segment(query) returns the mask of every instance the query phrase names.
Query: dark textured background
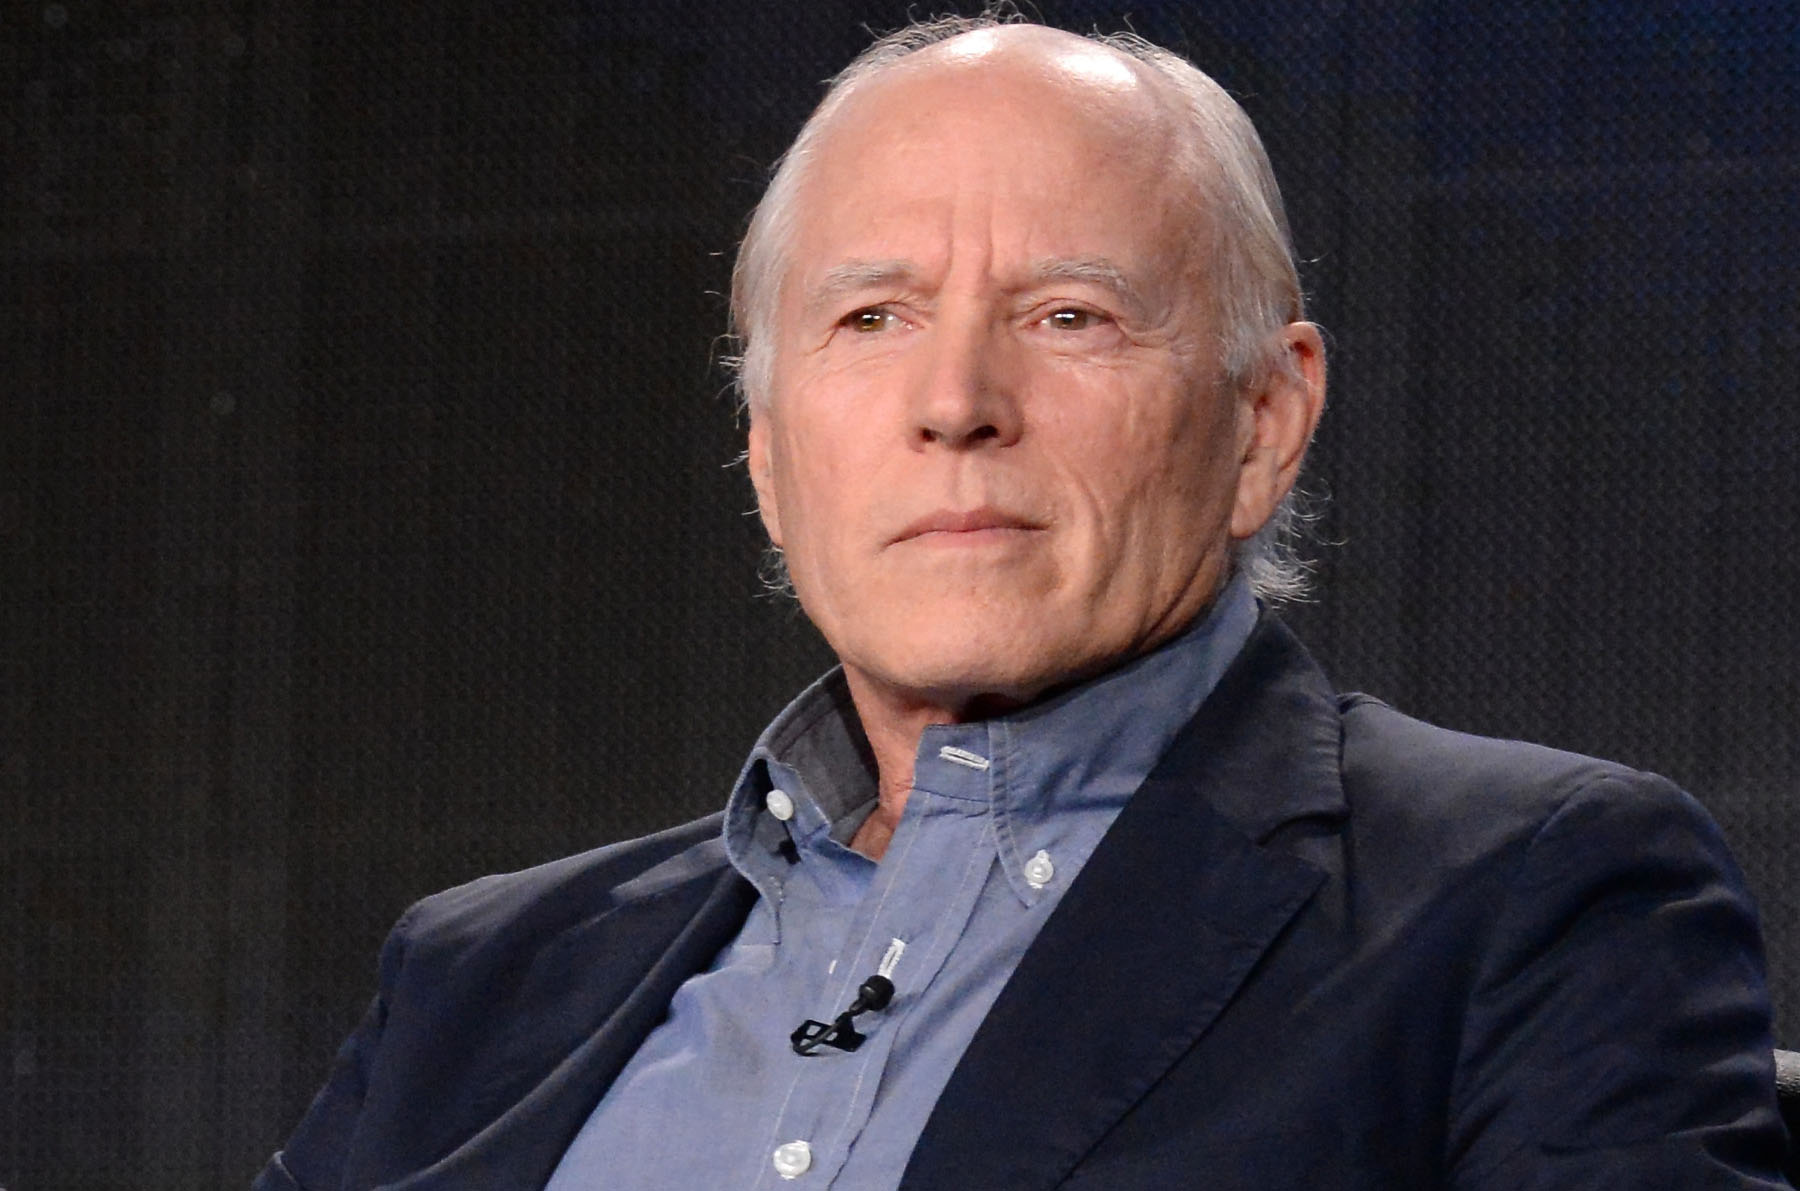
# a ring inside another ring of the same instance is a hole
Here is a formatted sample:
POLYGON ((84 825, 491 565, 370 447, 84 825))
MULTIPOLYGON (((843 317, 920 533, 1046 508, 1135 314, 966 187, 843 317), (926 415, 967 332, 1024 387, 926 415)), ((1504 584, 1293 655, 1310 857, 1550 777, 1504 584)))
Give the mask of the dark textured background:
MULTIPOLYGON (((758 728, 827 658, 791 607, 756 595, 757 533, 716 355, 728 258, 765 170, 837 65, 905 10, 894 0, 778 7, 681 0, 619 12, 597 0, 407 4, 9 2, 0 7, 0 1150, 0 1185, 12 1190, 239 1187, 291 1126, 367 997, 384 928, 415 896, 480 873, 539 861, 715 808, 758 728)), ((1793 3, 1711 0, 1042 4, 1054 24, 1136 29, 1189 52, 1241 96, 1266 133, 1289 199, 1316 313, 1333 336, 1333 400, 1315 457, 1331 495, 1321 601, 1293 616, 1337 678, 1443 723, 1600 753, 1670 773, 1725 821, 1763 902, 1786 1041, 1800 1042, 1800 896, 1787 883, 1800 811, 1797 339, 1800 18, 1793 3)))

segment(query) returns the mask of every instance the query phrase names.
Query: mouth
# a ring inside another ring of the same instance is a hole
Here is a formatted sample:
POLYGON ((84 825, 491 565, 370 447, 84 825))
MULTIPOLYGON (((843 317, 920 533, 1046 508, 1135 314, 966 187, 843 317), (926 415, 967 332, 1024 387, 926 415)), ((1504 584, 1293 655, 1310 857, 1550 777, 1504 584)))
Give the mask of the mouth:
POLYGON ((984 506, 970 510, 937 510, 911 523, 895 536, 891 544, 916 541, 950 545, 971 545, 1012 539, 1023 533, 1041 530, 1044 526, 1027 518, 1002 510, 984 506))

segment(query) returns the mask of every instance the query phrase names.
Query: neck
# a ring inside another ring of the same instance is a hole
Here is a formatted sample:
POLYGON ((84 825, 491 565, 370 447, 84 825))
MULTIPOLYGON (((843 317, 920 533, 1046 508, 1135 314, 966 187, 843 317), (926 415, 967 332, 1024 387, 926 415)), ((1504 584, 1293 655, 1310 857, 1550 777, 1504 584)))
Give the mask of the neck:
POLYGON ((956 724, 1000 713, 1018 705, 1004 700, 977 696, 954 699, 924 697, 898 690, 873 678, 846 664, 844 672, 856 710, 876 762, 878 804, 852 837, 851 847, 873 859, 880 860, 899 825, 914 779, 914 764, 924 729, 935 724, 956 724))

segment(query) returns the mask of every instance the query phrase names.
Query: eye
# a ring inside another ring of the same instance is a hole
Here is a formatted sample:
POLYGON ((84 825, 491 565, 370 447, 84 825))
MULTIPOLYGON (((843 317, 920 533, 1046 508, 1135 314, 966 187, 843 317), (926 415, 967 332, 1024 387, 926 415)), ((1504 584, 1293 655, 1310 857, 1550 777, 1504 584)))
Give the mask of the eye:
POLYGON ((1064 308, 1052 312, 1043 319, 1043 324, 1050 329, 1058 331, 1075 332, 1091 329, 1099 325, 1103 321, 1102 316, 1092 311, 1080 308, 1064 308))
POLYGON ((876 333, 890 330, 899 325, 900 320, 892 312, 880 307, 870 307, 853 311, 841 320, 840 324, 850 330, 862 334, 876 333))

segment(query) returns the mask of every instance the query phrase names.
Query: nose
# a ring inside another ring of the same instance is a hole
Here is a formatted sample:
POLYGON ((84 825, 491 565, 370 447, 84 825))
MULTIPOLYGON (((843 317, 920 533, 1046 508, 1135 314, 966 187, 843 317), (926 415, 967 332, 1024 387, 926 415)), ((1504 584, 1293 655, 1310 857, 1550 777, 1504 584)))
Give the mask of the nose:
POLYGON ((973 321, 960 325, 946 318, 931 330, 932 342, 915 385, 913 408, 913 437, 918 446, 937 445, 957 450, 1005 446, 1017 441, 1024 427, 1015 378, 1003 337, 973 321))

